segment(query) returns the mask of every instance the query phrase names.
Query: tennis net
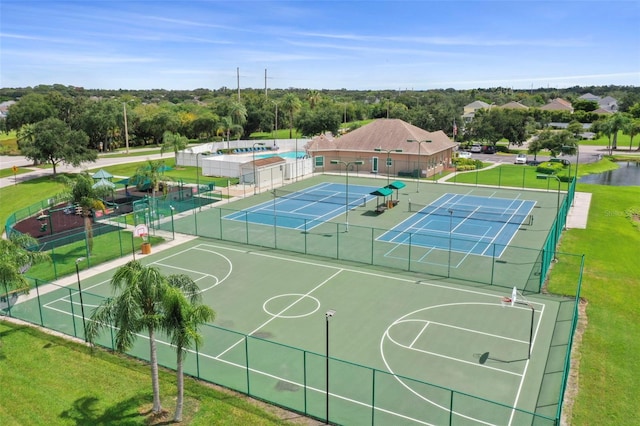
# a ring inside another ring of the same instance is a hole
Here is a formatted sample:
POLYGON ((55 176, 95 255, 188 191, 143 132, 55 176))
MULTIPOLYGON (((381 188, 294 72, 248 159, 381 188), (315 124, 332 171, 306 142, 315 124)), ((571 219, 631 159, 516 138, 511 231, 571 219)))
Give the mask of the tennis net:
MULTIPOLYGON (((347 200, 346 193, 333 191, 321 191, 305 192, 297 191, 293 192, 280 189, 274 189, 272 192, 276 198, 281 198, 289 200, 294 200, 306 202, 315 202, 335 204, 344 206, 347 200)), ((367 199, 366 195, 355 193, 357 194, 349 194, 348 199, 349 206, 365 206, 367 199)))
POLYGON ((501 209, 481 206, 463 205, 459 204, 451 205, 421 205, 413 202, 409 202, 409 211, 427 215, 450 217, 464 218, 483 221, 488 221, 502 223, 509 223, 529 226, 533 224, 533 215, 521 213, 517 210, 501 209))

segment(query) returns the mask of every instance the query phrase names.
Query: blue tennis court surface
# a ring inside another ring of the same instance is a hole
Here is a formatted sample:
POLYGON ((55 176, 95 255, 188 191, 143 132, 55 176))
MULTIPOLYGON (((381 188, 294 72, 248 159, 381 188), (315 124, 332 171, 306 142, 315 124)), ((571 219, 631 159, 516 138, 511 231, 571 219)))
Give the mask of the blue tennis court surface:
MULTIPOLYGON (((247 209, 224 216, 225 219, 275 226, 293 229, 308 230, 339 215, 344 214, 347 201, 346 184, 324 183, 313 186, 302 191, 293 192, 282 196, 276 196, 273 201, 268 201, 247 209)), ((352 209, 376 198, 376 196, 369 194, 377 189, 376 187, 357 185, 349 185, 348 192, 349 208, 352 209)))
POLYGON ((500 257, 520 227, 531 223, 533 219, 531 213, 536 202, 527 200, 498 198, 447 193, 431 204, 419 210, 412 216, 378 238, 378 240, 402 245, 407 244, 434 249, 449 250, 462 253, 500 257))

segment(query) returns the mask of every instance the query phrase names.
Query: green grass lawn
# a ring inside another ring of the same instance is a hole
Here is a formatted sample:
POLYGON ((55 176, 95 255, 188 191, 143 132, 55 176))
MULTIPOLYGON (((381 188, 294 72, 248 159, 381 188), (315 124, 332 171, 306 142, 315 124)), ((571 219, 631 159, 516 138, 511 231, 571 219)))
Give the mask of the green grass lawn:
MULTIPOLYGON (((0 321, 0 375, 2 382, 0 389, 0 424, 7 426, 20 425, 104 425, 112 424, 137 425, 149 425, 148 411, 151 407, 152 398, 149 367, 125 357, 98 350, 92 352, 85 346, 38 331, 32 328, 0 321)), ((185 381, 185 407, 183 425, 284 425, 288 423, 248 402, 245 398, 226 391, 203 385, 187 377, 185 381)), ((162 370, 160 376, 162 404, 169 417, 152 424, 169 424, 175 407, 175 373, 162 370)))
MULTIPOLYGON (((164 173, 171 180, 176 182, 182 180, 189 183, 194 183, 198 181, 202 184, 214 183, 218 187, 227 187, 227 183, 234 184, 238 184, 239 178, 215 177, 198 175, 197 168, 190 166, 175 166, 175 159, 173 155, 169 155, 164 158, 165 165, 172 168, 164 173)), ((88 173, 94 173, 101 169, 105 170, 115 176, 119 176, 130 177, 134 175, 139 167, 147 165, 148 161, 140 161, 140 162, 121 164, 98 168, 90 169, 88 173)), ((118 179, 114 179, 116 182, 118 179)))

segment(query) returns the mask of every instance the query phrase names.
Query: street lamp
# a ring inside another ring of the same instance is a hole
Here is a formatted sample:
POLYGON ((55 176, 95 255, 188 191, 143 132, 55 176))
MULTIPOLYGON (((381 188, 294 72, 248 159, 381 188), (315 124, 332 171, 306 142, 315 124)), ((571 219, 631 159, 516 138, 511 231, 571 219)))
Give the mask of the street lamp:
POLYGON ((432 140, 427 139, 425 140, 407 139, 407 142, 412 143, 418 143, 419 148, 418 151, 418 175, 416 183, 417 183, 417 192, 419 192, 419 180, 421 176, 420 161, 420 149, 422 144, 425 143, 432 143, 432 140))
POLYGON ((260 142, 257 142, 253 144, 252 154, 253 162, 253 170, 254 190, 254 196, 256 193, 258 182, 258 180, 256 175, 255 152, 255 147, 258 146, 264 146, 264 143, 260 142))
POLYGON ((85 261, 85 257, 81 257, 77 259, 76 259, 75 263, 77 278, 78 292, 79 292, 81 308, 81 312, 83 324, 84 336, 85 341, 87 341, 86 330, 86 326, 84 308, 81 286, 79 271, 79 262, 85 261))
POLYGON ((174 240, 175 240, 175 236, 174 219, 174 213, 175 207, 174 207, 171 205, 169 206, 171 215, 172 234, 174 240))
POLYGON ((271 101, 275 106, 275 126, 274 139, 274 143, 273 145, 275 148, 276 144, 277 135, 278 127, 278 103, 272 100, 271 101))
POLYGON ((393 152, 403 152, 402 149, 397 149, 385 150, 381 148, 375 148, 374 151, 379 152, 386 152, 387 154, 386 162, 387 172, 387 187, 390 183, 389 181, 390 179, 390 170, 391 162, 390 153, 393 152))
POLYGON ((344 164, 346 173, 346 186, 345 209, 345 232, 348 232, 348 223, 349 201, 349 196, 348 198, 349 190, 349 183, 348 179, 349 173, 349 167, 354 164, 357 165, 364 165, 364 160, 358 160, 349 162, 338 160, 331 160, 330 163, 333 164, 344 164))
POLYGON ((335 315, 336 311, 334 310, 328 310, 325 315, 326 319, 325 324, 326 322, 326 350, 325 354, 326 364, 326 381, 325 385, 326 391, 326 419, 325 423, 329 425, 329 319, 335 315))

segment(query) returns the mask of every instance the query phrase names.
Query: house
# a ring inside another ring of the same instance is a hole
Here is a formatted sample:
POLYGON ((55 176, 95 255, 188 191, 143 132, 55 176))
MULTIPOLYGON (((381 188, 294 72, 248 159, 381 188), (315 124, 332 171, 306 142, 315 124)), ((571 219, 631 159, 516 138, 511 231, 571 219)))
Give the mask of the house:
POLYGON ((475 115, 476 111, 486 108, 490 108, 493 104, 489 104, 485 102, 477 100, 468 104, 463 107, 463 113, 462 117, 463 121, 468 123, 472 121, 475 115))
POLYGON ((501 108, 508 109, 514 109, 525 110, 529 108, 517 101, 511 101, 501 106, 501 108))
POLYGON ((568 111, 573 113, 573 108, 570 102, 560 98, 555 98, 547 103, 547 104, 539 108, 542 110, 551 111, 568 111))
POLYGON ((346 167, 357 172, 380 173, 384 174, 428 177, 441 172, 450 165, 456 144, 443 131, 429 132, 399 119, 379 119, 335 139, 322 135, 311 140, 304 148, 312 158, 315 171, 341 171, 346 167))
POLYGON ((597 102, 599 106, 598 110, 593 111, 600 114, 615 113, 618 109, 617 100, 610 96, 605 96, 604 99, 590 93, 582 95, 578 98, 581 99, 597 102))

